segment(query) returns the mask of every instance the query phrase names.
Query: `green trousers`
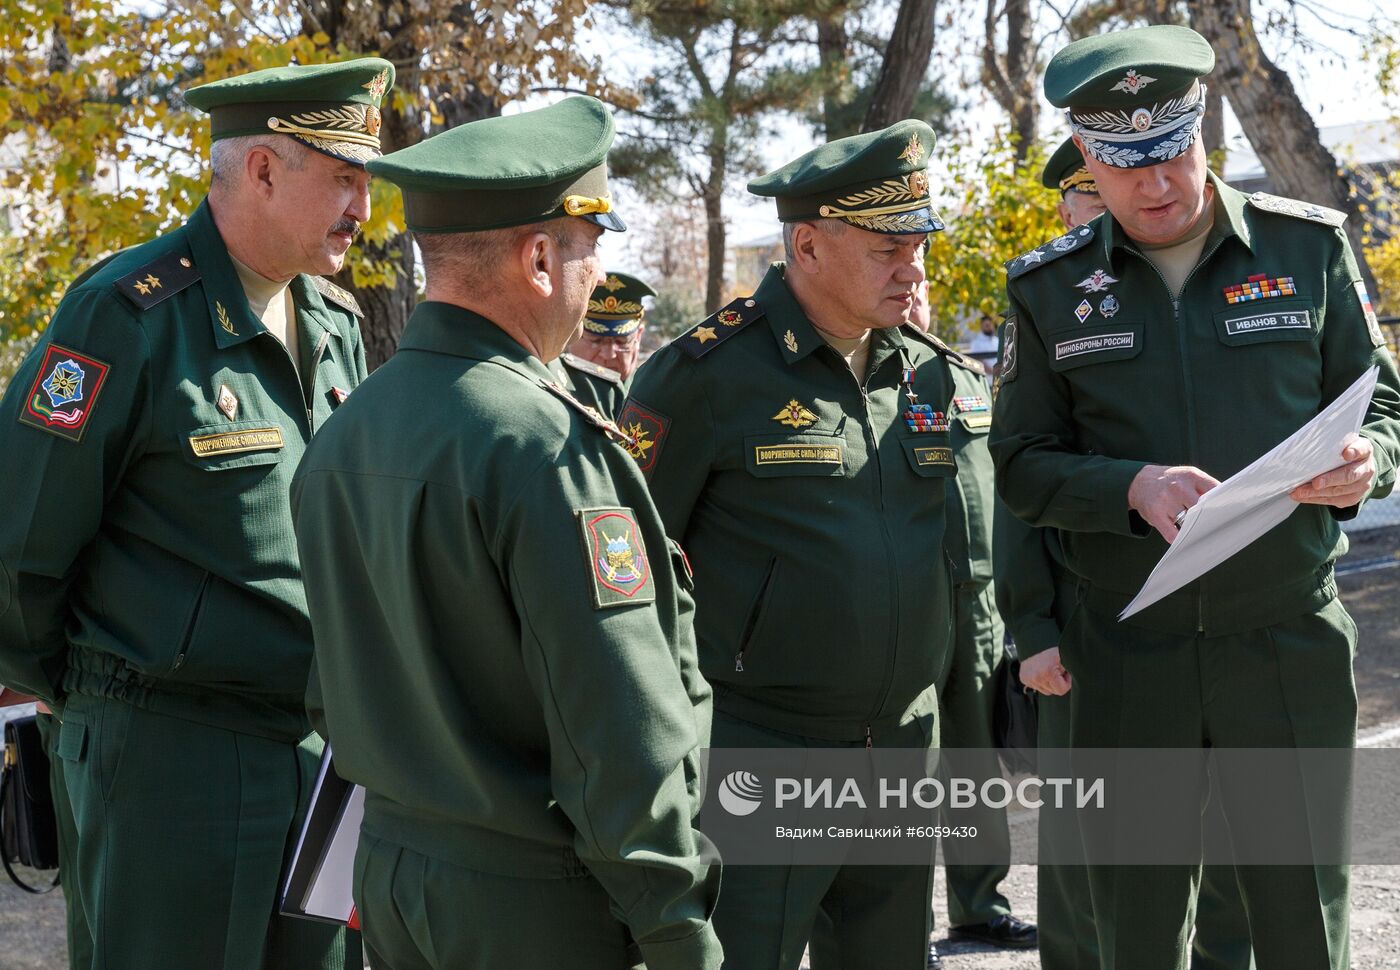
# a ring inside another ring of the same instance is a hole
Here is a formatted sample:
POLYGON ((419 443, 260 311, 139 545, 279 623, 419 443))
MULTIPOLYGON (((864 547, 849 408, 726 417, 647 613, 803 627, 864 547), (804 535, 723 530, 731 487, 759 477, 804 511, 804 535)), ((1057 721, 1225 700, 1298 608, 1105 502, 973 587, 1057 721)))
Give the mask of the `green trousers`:
POLYGON ((297 746, 171 718, 105 698, 74 694, 68 698, 56 749, 77 832, 76 885, 91 943, 91 970, 345 970, 362 967, 358 934, 327 924, 277 915, 280 876, 322 748, 315 736, 297 746))
MULTIPOLYGON (((726 859, 722 888, 712 921, 725 952, 724 970, 796 970, 820 916, 823 929, 820 940, 813 940, 812 970, 924 970, 931 924, 933 866, 796 866, 746 865, 726 859)), ((860 747, 864 742, 844 744, 776 732, 738 719, 716 709, 712 729, 713 748, 807 748, 860 747)), ((928 713, 873 739, 876 745, 905 748, 926 748, 938 742, 938 714, 931 708, 928 713)))
MULTIPOLYGON (((1316 612, 1290 618, 1272 626, 1230 636, 1182 636, 1123 624, 1080 603, 1064 630, 1061 659, 1073 675, 1071 741, 1073 747, 1195 747, 1204 743, 1223 748, 1321 748, 1354 746, 1357 708, 1352 668, 1357 628, 1335 599, 1316 612)), ((1294 967, 1348 969, 1349 869, 1337 865, 1235 867, 1257 964, 1265 970, 1294 967)), ((1088 872, 1102 970, 1178 970, 1186 965, 1199 866, 1094 866, 1088 872)), ((1251 839, 1251 818, 1232 815, 1231 778, 1223 777, 1220 791, 1232 841, 1251 839)))
POLYGON ((466 970, 470 968, 568 968, 572 970, 628 970, 639 962, 625 925, 612 914, 609 896, 590 874, 561 878, 518 877, 467 869, 362 833, 356 859, 354 896, 361 921, 366 955, 373 970, 466 970))
POLYGON ((92 965, 92 949, 91 936, 78 890, 78 872, 76 859, 77 835, 72 808, 62 770, 63 761, 56 756, 60 725, 53 715, 38 714, 36 722, 50 761, 50 786, 56 818, 58 839, 60 886, 65 898, 66 914, 66 940, 70 967, 74 970, 85 970, 92 965))
MULTIPOLYGON (((1000 774, 992 728, 994 700, 991 677, 1003 649, 1004 626, 997 611, 991 584, 960 584, 955 593, 955 639, 948 664, 938 682, 941 747, 951 749, 980 749, 987 752, 985 762, 968 764, 970 771, 960 773, 973 775, 980 784, 984 778, 1000 774)), ((975 811, 960 811, 958 820, 944 823, 977 826, 979 852, 995 849, 1008 860, 1006 864, 964 864, 958 859, 965 844, 954 838, 941 842, 946 866, 948 913, 953 926, 985 923, 1011 911, 1010 902, 997 888, 1009 872, 1010 844, 1005 809, 980 807, 975 811)))

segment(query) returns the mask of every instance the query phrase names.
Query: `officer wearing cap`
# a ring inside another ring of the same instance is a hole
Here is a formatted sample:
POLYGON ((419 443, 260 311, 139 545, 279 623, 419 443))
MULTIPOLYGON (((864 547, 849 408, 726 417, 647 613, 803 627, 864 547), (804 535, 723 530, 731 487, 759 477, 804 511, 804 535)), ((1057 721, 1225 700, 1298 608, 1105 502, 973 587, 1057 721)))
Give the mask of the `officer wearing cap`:
POLYGON ((580 331, 564 353, 551 366, 566 388, 609 418, 617 419, 626 396, 627 383, 637 366, 645 314, 642 299, 656 296, 655 290, 637 278, 625 273, 610 271, 591 295, 580 331))
MULTIPOLYGON (((1067 566, 1081 593, 1060 639, 1061 662, 1073 680, 1071 738, 1074 747, 1349 747, 1354 743, 1356 704, 1351 669, 1356 629, 1337 599, 1332 563, 1347 548, 1337 522, 1354 516, 1362 500, 1391 490, 1400 443, 1400 381, 1383 341, 1337 212, 1293 200, 1237 193, 1208 172, 1200 139, 1204 77, 1215 63, 1209 44, 1187 27, 1156 26, 1079 40, 1057 54, 1046 71, 1046 97, 1063 109, 1109 213, 1008 263, 1010 306, 991 444, 1001 493, 1012 512, 1033 525, 1059 528, 1067 566), (1348 439, 1333 470, 1293 490, 1298 507, 1287 521, 1178 592, 1120 624, 1116 619, 1177 533, 1175 518, 1207 491, 1296 430, 1373 365, 1381 379, 1360 434, 1348 439)), ((1344 866, 1238 867, 1254 950, 1261 966, 1347 967, 1348 874, 1344 866)), ((1195 866, 1090 868, 1102 966, 1177 967, 1184 958, 1195 866)), ((1223 804, 1236 845, 1249 849, 1259 827, 1231 814, 1231 777, 1223 776, 1223 804)))
MULTIPOLYGON (((1064 749, 1070 742, 1070 678, 1058 661, 1060 636, 1078 596, 1056 530, 1032 528, 1002 510, 995 520, 996 603, 1015 643, 1027 687, 1038 691, 1038 745, 1043 749, 1064 749)), ((1040 957, 1043 970, 1075 970, 1098 965, 1098 951, 1087 874, 1082 865, 1057 863, 1050 854, 1036 867, 1040 957)), ((1248 970, 1252 965, 1247 922, 1232 866, 1205 865, 1197 900, 1191 970, 1248 970)), ((1059 191, 1058 213, 1067 231, 1090 222, 1107 209, 1072 137, 1064 140, 1042 170, 1042 185, 1059 191)), ((1079 839, 1075 821, 1071 813, 1056 813, 1045 808, 1039 818, 1042 850, 1079 839)), ((1079 858, 1072 849, 1065 856, 1079 858)))
POLYGON ((372 965, 401 968, 621 968, 643 961, 653 970, 713 970, 723 956, 709 922, 720 872, 701 857, 703 838, 690 826, 699 797, 697 752, 709 736, 710 690, 696 668, 690 576, 679 548, 669 541, 616 425, 561 387, 548 367, 576 332, 595 286, 604 280, 596 247, 603 230, 626 228, 611 206, 605 168, 614 122, 600 101, 576 96, 544 109, 462 125, 371 163, 371 172, 398 185, 426 268, 426 294, 405 328, 398 351, 350 400, 309 449, 293 485, 292 501, 317 641, 312 715, 325 722, 339 773, 367 789, 353 891, 372 965))
POLYGON ((54 761, 71 799, 77 838, 75 871, 64 876, 83 908, 95 966, 158 968, 358 965, 358 940, 347 951, 343 930, 276 917, 279 873, 320 748, 303 706, 312 644, 287 498, 293 470, 311 436, 366 374, 355 301, 320 275, 337 272, 370 207, 364 161, 377 154, 380 103, 394 80, 388 61, 366 58, 337 63, 266 70, 193 88, 185 99, 213 117, 210 193, 184 226, 89 269, 72 287, 0 404, 0 482, 11 508, 0 530, 0 679, 42 697, 63 718, 54 761))
MULTIPOLYGON (((788 261, 773 265, 753 295, 737 299, 653 355, 636 373, 621 423, 635 435, 631 447, 668 531, 686 546, 697 572, 697 635, 703 672, 715 689, 715 748, 926 747, 937 743, 937 675, 947 659, 952 586, 943 553, 945 480, 956 472, 945 405, 953 395, 936 346, 903 329, 923 275, 921 253, 927 234, 943 227, 930 208, 926 163, 934 134, 922 121, 903 121, 885 130, 833 141, 748 184, 752 193, 776 198, 788 261)), ((796 969, 819 910, 831 919, 842 967, 924 967, 930 915, 931 867, 730 867, 715 919, 729 968, 796 969)))

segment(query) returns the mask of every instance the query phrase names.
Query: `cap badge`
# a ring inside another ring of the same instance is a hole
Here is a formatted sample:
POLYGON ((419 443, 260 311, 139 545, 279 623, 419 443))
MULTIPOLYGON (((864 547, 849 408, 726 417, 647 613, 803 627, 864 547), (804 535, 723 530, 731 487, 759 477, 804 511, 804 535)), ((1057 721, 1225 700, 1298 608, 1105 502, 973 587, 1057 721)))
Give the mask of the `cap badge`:
POLYGON ((388 87, 388 69, 385 69, 362 87, 366 89, 377 104, 381 101, 388 87))
POLYGON ((1141 132, 1147 131, 1152 126, 1152 112, 1145 108, 1138 108, 1131 115, 1130 122, 1134 130, 1141 132))
POLYGON ((615 275, 609 275, 601 286, 612 293, 620 289, 624 288, 625 284, 615 275))
POLYGON ((1123 91, 1131 95, 1136 95, 1144 87, 1156 81, 1158 79, 1144 75, 1139 75, 1134 69, 1129 69, 1125 77, 1109 90, 1116 91, 1123 91))
POLYGON ((916 165, 920 163, 924 156, 924 148, 917 134, 911 136, 910 140, 898 157, 908 162, 912 165, 916 165))
POLYGON ((917 198, 928 194, 929 181, 926 171, 921 171, 912 172, 907 178, 907 182, 909 193, 917 198))

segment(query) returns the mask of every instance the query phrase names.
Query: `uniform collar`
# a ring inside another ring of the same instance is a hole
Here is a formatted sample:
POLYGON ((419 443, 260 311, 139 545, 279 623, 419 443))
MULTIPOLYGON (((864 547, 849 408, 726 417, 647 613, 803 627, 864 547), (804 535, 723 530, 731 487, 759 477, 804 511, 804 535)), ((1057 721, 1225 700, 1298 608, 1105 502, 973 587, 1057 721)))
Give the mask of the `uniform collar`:
MULTIPOLYGON (((807 317, 786 283, 784 262, 774 262, 770 267, 754 294, 754 299, 762 308, 783 360, 790 365, 806 357, 827 343, 807 317)), ((905 354, 906 347, 899 327, 872 330, 868 368, 871 373, 893 353, 905 354)))
POLYGON ((487 318, 473 311, 444 302, 424 301, 415 307, 405 327, 398 350, 417 350, 498 363, 530 378, 558 382, 558 377, 542 362, 487 318))
MULTIPOLYGON (((1212 172, 1207 171, 1207 177, 1215 192, 1216 218, 1205 244, 1207 249, 1217 240, 1233 236, 1238 238, 1245 247, 1252 250, 1252 231, 1245 214, 1248 197, 1227 185, 1212 172)), ((1111 260, 1113 248, 1122 247, 1140 251, 1111 213, 1106 213, 1097 220, 1102 237, 1103 253, 1106 260, 1111 260)))
MULTIPOLYGON (((265 328, 250 308, 243 287, 226 246, 218 230, 206 197, 186 224, 185 229, 191 256, 198 270, 217 347, 221 349, 243 343, 264 332, 265 328)), ((289 287, 297 313, 297 323, 306 322, 310 328, 341 337, 341 332, 329 321, 329 310, 307 274, 299 274, 290 281, 289 287)))

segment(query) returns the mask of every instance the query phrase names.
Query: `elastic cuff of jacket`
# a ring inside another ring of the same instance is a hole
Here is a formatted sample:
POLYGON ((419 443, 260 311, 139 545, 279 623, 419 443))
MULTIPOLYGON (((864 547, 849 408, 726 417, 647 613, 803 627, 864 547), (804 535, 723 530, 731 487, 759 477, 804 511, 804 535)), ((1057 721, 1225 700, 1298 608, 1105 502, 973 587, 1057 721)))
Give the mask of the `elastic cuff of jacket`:
POLYGON ((676 940, 639 944, 647 970, 715 970, 722 962, 722 948, 711 924, 707 921, 700 930, 689 936, 676 940))

